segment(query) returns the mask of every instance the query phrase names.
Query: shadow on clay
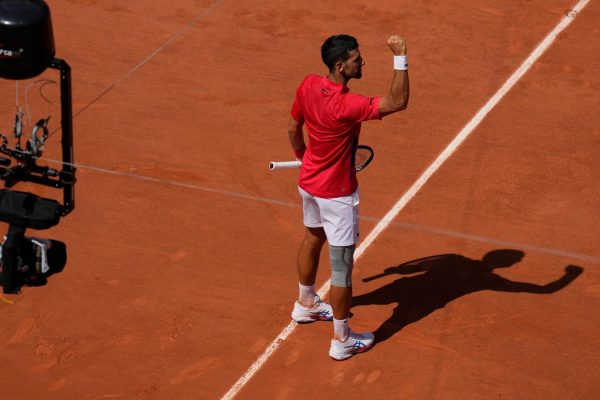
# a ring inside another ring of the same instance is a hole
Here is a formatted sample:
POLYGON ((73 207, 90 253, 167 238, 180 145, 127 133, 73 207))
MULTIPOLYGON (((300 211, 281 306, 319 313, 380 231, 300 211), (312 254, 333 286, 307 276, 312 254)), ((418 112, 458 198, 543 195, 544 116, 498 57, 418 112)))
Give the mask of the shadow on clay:
POLYGON ((398 274, 403 277, 363 295, 353 297, 351 306, 398 304, 391 317, 385 321, 373 332, 377 342, 382 342, 390 338, 404 327, 425 317, 453 300, 465 295, 484 290, 519 293, 549 294, 561 290, 572 282, 583 272, 583 268, 572 265, 566 266, 564 275, 552 282, 542 285, 532 283, 512 281, 492 272, 498 268, 507 268, 521 261, 525 255, 523 251, 508 249, 490 251, 480 260, 475 260, 454 254, 443 254, 418 259, 385 269, 383 273, 362 279, 366 283, 386 276, 398 274))

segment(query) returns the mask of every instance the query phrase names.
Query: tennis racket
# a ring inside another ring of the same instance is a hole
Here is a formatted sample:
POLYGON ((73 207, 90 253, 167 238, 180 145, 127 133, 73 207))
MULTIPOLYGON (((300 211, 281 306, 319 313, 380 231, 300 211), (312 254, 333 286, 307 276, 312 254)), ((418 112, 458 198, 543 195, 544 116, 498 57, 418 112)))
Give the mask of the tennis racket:
MULTIPOLYGON (((363 169, 373 160, 374 156, 374 152, 370 146, 364 145, 358 145, 355 155, 355 167, 357 172, 363 169)), ((269 163, 269 170, 287 169, 300 168, 302 161, 283 161, 279 162, 273 161, 269 163)))

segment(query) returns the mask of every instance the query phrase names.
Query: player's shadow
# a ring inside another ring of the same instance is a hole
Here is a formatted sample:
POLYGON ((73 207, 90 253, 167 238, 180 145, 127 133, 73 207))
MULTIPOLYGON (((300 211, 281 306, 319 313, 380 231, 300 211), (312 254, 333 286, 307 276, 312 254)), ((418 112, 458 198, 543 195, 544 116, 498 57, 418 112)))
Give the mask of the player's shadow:
POLYGON ((549 294, 564 288, 583 272, 583 268, 572 265, 566 266, 564 275, 552 282, 541 285, 525 282, 512 281, 492 272, 496 269, 509 267, 521 261, 524 256, 523 251, 504 249, 489 252, 480 260, 475 260, 454 254, 444 254, 418 259, 385 269, 383 273, 363 279, 365 282, 395 274, 405 276, 368 293, 353 297, 352 306, 397 304, 391 317, 386 320, 374 332, 377 343, 387 340, 404 327, 425 317, 453 300, 465 295, 484 290, 490 290, 506 292, 522 292, 542 294, 549 294))

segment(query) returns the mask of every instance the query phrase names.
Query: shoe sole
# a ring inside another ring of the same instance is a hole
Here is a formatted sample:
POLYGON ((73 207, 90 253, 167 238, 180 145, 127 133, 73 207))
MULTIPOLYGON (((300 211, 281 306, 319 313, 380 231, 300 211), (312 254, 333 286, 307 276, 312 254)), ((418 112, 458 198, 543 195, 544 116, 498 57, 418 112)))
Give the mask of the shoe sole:
POLYGON ((319 321, 332 321, 332 318, 326 319, 317 318, 313 319, 311 318, 301 319, 297 319, 293 317, 292 318, 296 323, 301 324, 307 324, 319 321))

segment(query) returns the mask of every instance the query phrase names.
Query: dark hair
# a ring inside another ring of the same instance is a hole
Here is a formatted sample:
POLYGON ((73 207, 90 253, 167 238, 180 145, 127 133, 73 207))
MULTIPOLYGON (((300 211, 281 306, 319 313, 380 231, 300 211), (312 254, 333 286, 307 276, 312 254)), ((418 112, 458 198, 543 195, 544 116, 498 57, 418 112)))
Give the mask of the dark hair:
POLYGON ((328 38, 323 44, 321 48, 321 56, 323 61, 331 72, 334 68, 336 63, 340 61, 345 62, 349 57, 350 51, 357 49, 359 46, 358 41, 353 37, 349 35, 336 35, 328 38))

